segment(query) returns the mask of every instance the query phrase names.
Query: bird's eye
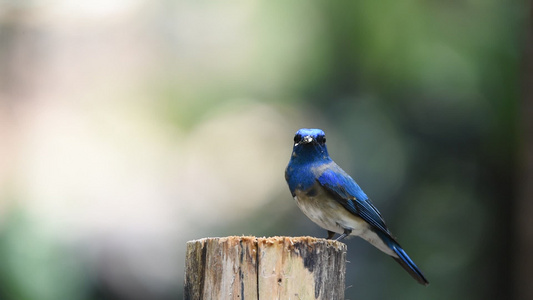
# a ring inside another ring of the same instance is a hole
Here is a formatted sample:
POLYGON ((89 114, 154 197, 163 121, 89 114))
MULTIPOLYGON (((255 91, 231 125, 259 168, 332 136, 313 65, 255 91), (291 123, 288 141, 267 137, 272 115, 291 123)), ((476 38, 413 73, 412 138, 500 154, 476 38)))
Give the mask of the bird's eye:
POLYGON ((323 144, 326 142, 326 137, 323 135, 318 135, 316 139, 318 143, 323 144))
POLYGON ((294 142, 297 143, 301 142, 302 138, 303 137, 299 134, 296 134, 294 137, 294 142))

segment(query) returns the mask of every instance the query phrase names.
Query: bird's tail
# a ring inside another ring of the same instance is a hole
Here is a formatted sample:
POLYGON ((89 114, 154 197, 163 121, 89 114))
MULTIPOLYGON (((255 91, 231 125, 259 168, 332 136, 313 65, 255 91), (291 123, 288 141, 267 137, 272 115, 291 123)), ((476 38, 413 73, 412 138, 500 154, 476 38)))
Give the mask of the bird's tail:
POLYGON ((410 275, 421 284, 427 286, 429 283, 423 274, 407 254, 395 240, 391 237, 385 234, 378 234, 387 245, 396 253, 398 257, 392 256, 410 275))

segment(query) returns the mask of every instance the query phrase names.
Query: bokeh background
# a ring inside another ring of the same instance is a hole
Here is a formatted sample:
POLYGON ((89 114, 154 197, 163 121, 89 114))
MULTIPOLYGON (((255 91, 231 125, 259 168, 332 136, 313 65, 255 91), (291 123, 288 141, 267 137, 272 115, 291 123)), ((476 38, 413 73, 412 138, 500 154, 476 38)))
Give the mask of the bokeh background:
POLYGON ((320 127, 327 133, 330 155, 357 180, 383 214, 392 231, 432 283, 428 288, 418 285, 398 264, 360 239, 349 239, 346 299, 529 299, 533 283, 531 205, 533 148, 533 109, 528 94, 527 38, 530 27, 528 2, 496 0, 422 1, 270 1, 24 0, 0 0, 0 300, 38 300, 182 299, 185 241, 210 236, 244 235, 326 236, 297 209, 284 180, 284 169, 291 155, 293 132, 302 127, 320 127))

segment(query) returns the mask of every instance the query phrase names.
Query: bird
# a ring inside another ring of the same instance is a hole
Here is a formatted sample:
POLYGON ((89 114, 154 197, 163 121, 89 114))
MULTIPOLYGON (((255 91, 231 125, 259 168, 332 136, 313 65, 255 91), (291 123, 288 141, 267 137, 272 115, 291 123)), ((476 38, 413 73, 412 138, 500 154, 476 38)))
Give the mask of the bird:
POLYGON ((398 262, 418 283, 427 286, 429 282, 421 271, 403 249, 389 230, 381 214, 354 179, 336 164, 330 157, 327 150, 325 133, 320 129, 312 129, 302 128, 297 131, 294 137, 293 151, 285 171, 285 177, 292 195, 302 212, 315 223, 328 231, 327 239, 332 239, 336 233, 341 235, 335 240, 340 241, 349 236, 359 236, 398 262))

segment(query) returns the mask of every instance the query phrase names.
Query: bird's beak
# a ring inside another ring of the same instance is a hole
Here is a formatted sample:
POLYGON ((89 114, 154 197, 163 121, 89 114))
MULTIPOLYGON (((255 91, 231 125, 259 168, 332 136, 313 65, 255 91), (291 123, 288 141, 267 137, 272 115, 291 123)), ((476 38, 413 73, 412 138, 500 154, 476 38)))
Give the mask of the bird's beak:
POLYGON ((302 140, 298 143, 295 145, 307 144, 311 143, 313 141, 313 137, 309 135, 305 136, 304 136, 302 140))

